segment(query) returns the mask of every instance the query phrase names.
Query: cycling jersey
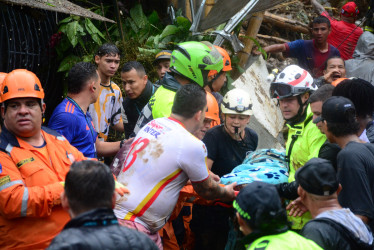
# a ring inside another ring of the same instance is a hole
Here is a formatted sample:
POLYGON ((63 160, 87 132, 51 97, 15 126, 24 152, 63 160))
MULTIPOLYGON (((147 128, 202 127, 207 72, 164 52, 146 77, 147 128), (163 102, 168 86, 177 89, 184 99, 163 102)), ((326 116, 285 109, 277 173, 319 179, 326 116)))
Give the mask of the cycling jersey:
POLYGON ((132 191, 116 204, 114 211, 118 218, 137 222, 145 226, 152 232, 156 232, 164 226, 173 210, 178 199, 180 190, 183 188, 189 179, 193 182, 200 182, 206 180, 209 176, 206 161, 207 152, 204 144, 185 129, 183 125, 177 120, 170 118, 160 118, 152 121, 142 128, 134 139, 123 167, 117 178, 117 180, 127 186, 132 191))

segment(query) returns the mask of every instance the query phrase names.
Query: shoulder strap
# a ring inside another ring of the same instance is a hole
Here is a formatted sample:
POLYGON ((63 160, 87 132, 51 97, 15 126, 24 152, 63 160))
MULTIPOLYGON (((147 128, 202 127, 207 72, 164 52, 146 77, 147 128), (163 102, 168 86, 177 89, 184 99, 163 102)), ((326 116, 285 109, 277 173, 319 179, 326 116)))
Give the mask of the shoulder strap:
POLYGON ((313 220, 327 224, 332 227, 337 231, 338 231, 343 238, 348 242, 351 247, 351 249, 363 249, 361 250, 368 249, 373 249, 373 243, 370 245, 366 243, 365 243, 358 238, 349 230, 346 227, 339 223, 333 220, 326 218, 318 218, 313 220))

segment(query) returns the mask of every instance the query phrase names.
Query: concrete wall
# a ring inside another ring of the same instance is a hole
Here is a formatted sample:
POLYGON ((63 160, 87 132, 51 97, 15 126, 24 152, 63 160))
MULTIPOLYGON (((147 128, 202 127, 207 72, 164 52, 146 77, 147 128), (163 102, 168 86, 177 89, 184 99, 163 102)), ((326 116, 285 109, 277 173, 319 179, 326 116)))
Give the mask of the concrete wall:
POLYGON ((282 129, 284 124, 284 120, 279 109, 276 105, 276 102, 270 98, 269 93, 270 84, 266 80, 268 73, 265 62, 260 55, 249 67, 233 84, 234 87, 242 89, 250 94, 253 105, 253 114, 250 119, 249 127, 256 131, 259 137, 258 149, 265 148, 273 148, 282 149, 284 144, 283 136, 280 132, 282 129))

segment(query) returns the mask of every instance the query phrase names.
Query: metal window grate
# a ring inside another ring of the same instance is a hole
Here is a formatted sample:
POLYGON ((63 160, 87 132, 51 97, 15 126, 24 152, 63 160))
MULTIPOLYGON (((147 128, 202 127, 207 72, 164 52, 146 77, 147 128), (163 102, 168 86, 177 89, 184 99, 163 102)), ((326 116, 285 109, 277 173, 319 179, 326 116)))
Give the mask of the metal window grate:
POLYGON ((57 24, 56 20, 59 16, 55 12, 11 5, 0 4, 0 20, 1 24, 0 29, 0 72, 8 72, 18 68, 25 68, 35 73, 39 78, 46 93, 45 101, 47 105, 46 118, 50 116, 54 108, 61 101, 62 91, 62 76, 57 73, 57 59, 48 46, 49 40, 52 35, 57 32, 57 24))

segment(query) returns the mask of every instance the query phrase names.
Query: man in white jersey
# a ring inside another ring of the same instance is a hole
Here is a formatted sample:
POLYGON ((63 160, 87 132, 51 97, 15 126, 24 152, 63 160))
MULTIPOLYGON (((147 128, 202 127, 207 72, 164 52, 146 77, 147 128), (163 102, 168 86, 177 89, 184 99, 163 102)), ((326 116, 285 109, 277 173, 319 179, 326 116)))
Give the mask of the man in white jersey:
POLYGON ((201 141, 191 134, 200 128, 204 119, 207 106, 205 91, 198 85, 188 84, 181 87, 176 94, 170 117, 159 118, 150 122, 141 129, 136 136, 117 180, 127 186, 132 192, 117 202, 114 211, 121 225, 134 228, 145 233, 162 249, 161 239, 158 232, 168 220, 178 199, 180 190, 184 187, 188 180, 191 180, 193 187, 198 194, 207 199, 220 199, 224 201, 232 201, 235 196, 233 188, 237 183, 224 187, 220 186, 209 173, 206 164, 207 152, 205 146, 201 141))

